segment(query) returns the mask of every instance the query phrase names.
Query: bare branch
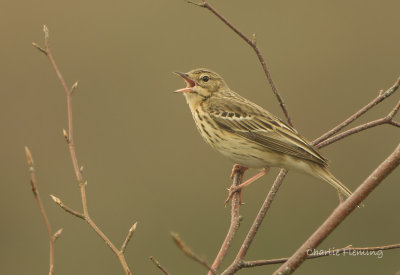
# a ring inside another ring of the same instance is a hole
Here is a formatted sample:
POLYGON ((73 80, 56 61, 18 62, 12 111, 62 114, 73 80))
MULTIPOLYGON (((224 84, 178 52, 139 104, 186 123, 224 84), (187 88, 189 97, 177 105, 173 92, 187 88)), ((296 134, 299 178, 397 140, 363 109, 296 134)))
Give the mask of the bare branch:
POLYGON ((37 44, 34 42, 32 42, 32 45, 41 52, 47 56, 47 54, 46 50, 42 48, 37 44))
MULTIPOLYGON (((239 195, 236 191, 232 198, 231 207, 231 219, 230 226, 228 230, 227 234, 215 259, 208 274, 211 275, 213 274, 211 270, 216 270, 218 269, 227 253, 233 239, 239 227, 240 221, 240 217, 239 213, 240 203, 239 195)), ((237 186, 241 184, 241 180, 243 176, 244 171, 236 171, 233 177, 233 182, 231 188, 237 186)))
POLYGON ((400 77, 399 77, 394 84, 394 85, 384 92, 381 91, 376 98, 375 98, 370 102, 358 111, 338 125, 315 140, 313 142, 314 145, 318 145, 318 144, 332 136, 337 133, 352 122, 360 117, 372 108, 381 102, 385 99, 390 96, 399 88, 400 84, 400 77))
POLYGON ((167 275, 171 274, 159 263, 159 261, 152 256, 151 255, 150 259, 154 264, 158 268, 166 275, 167 275))
POLYGON ((53 195, 50 195, 50 196, 54 202, 58 205, 64 210, 69 213, 75 216, 84 220, 85 220, 85 218, 84 214, 80 213, 79 212, 74 210, 66 205, 57 197, 53 195))
POLYGON ((197 255, 182 241, 178 234, 175 233, 171 233, 171 235, 175 243, 178 247, 185 255, 194 260, 202 265, 207 268, 207 270, 211 271, 212 274, 217 274, 215 270, 213 270, 211 266, 202 258, 197 255))
POLYGON ((216 16, 226 25, 232 30, 248 44, 254 51, 257 56, 262 67, 266 77, 273 92, 276 97, 285 116, 287 120, 289 125, 293 126, 292 121, 285 104, 283 99, 278 90, 273 80, 270 72, 266 64, 265 60, 256 44, 256 39, 254 34, 252 38, 250 38, 245 35, 240 31, 220 13, 212 6, 206 1, 204 1, 201 3, 195 3, 191 1, 187 1, 190 3, 200 7, 205 8, 212 12, 216 16))
POLYGON ((125 253, 126 247, 135 231, 137 226, 137 222, 135 222, 131 227, 129 230, 124 242, 123 243, 120 250, 121 253, 125 253))
POLYGON ((315 147, 320 148, 324 147, 335 142, 353 134, 381 125, 385 124, 389 124, 394 126, 398 126, 393 122, 393 117, 397 112, 400 107, 400 100, 397 104, 386 117, 373 121, 369 122, 353 128, 322 141, 315 146, 315 147))
MULTIPOLYGON (((72 95, 78 84, 75 81, 70 90, 68 87, 55 61, 50 49, 49 42, 49 29, 45 26, 43 27, 44 35, 45 49, 44 51, 59 79, 66 94, 67 104, 68 128, 68 132, 63 128, 63 135, 67 143, 69 150, 75 174, 80 190, 83 212, 83 214, 73 210, 62 203, 60 199, 52 196, 53 200, 62 208, 69 213, 80 218, 85 220, 89 225, 111 249, 118 258, 125 272, 125 274, 130 275, 131 272, 126 262, 124 254, 119 250, 116 247, 94 222, 89 215, 86 194, 86 186, 87 182, 83 180, 82 171, 79 167, 78 161, 75 149, 73 130, 72 101, 72 95)), ((36 48, 41 49, 37 44, 33 44, 36 48)))
POLYGON ((397 122, 392 120, 391 122, 390 120, 390 124, 397 127, 400 127, 400 122, 397 122))
POLYGON ((241 269, 241 265, 244 258, 251 244, 254 239, 257 232, 262 223, 262 222, 272 203, 287 173, 287 170, 281 168, 281 170, 274 182, 267 196, 256 217, 245 239, 242 244, 240 249, 236 256, 235 260, 233 262, 222 274, 223 275, 228 274, 232 274, 241 269))
MULTIPOLYGON (((337 249, 329 249, 324 251, 320 253, 315 253, 311 250, 308 254, 305 260, 313 259, 322 257, 331 256, 336 256, 342 254, 350 254, 358 252, 372 252, 395 249, 400 248, 400 244, 393 244, 391 245, 380 246, 372 247, 352 247, 351 245, 343 248, 337 249)), ((241 262, 241 268, 249 268, 259 266, 269 265, 282 263, 286 262, 289 258, 279 258, 275 259, 248 261, 241 262)))
POLYGON ((337 207, 325 221, 303 244, 289 259, 286 263, 281 266, 274 274, 281 274, 279 273, 291 274, 300 266, 307 256, 307 250, 315 248, 353 211, 396 167, 400 164, 400 142, 393 152, 376 168, 356 190, 350 197, 337 207))
POLYGON ((33 159, 30 151, 28 147, 25 146, 25 151, 28 165, 30 174, 30 182, 32 191, 37 202, 39 206, 42 217, 48 234, 49 240, 49 275, 55 274, 54 273, 54 242, 53 235, 50 223, 47 216, 44 206, 40 197, 39 192, 37 187, 36 178, 33 159))

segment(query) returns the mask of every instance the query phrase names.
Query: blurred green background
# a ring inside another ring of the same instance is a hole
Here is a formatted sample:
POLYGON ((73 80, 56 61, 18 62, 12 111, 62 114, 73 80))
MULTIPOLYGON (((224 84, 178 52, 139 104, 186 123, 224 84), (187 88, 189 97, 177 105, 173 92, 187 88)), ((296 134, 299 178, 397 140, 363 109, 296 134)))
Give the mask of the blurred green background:
MULTIPOLYGON (((44 225, 29 186, 29 176, 23 149, 28 144, 35 160, 39 190, 54 230, 62 227, 64 232, 56 244, 55 274, 123 274, 118 260, 92 230, 82 221, 66 213, 54 204, 48 195, 53 193, 74 209, 81 209, 80 198, 62 129, 67 128, 65 95, 47 58, 31 46, 32 40, 43 45, 42 25, 49 26, 52 51, 69 86, 79 79, 79 86, 73 97, 73 105, 76 149, 88 183, 87 193, 90 215, 116 245, 120 245, 132 223, 138 220, 138 228, 127 249, 126 258, 135 274, 161 274, 148 259, 152 254, 173 274, 205 274, 203 267, 184 256, 171 241, 169 231, 177 232, 192 249, 212 262, 228 227, 230 210, 222 206, 231 182, 229 176, 232 164, 207 146, 197 132, 184 98, 171 92, 184 86, 184 82, 171 72, 190 70, 197 67, 208 67, 221 74, 232 89, 281 117, 282 113, 267 83, 257 59, 251 49, 211 13, 182 1, 4 1, 0 2, 0 26, 2 39, 0 55, 1 90, 0 125, 2 133, 1 152, 1 231, 0 274, 46 274, 48 269, 48 241, 44 225)), ((260 1, 211 1, 211 3, 246 34, 257 33, 258 43, 298 130, 312 140, 337 124, 371 100, 379 90, 389 88, 399 75, 399 1, 260 1)), ((337 192, 322 181, 293 172, 289 174, 247 256, 248 260, 290 256, 328 215, 337 204, 337 192)), ((365 202, 367 206, 354 212, 320 247, 373 246, 399 242, 400 169, 396 169, 365 202)), ((400 140, 400 130, 389 126, 381 126, 343 140, 321 151, 329 159, 333 173, 353 190, 393 150, 400 140)), ((400 269, 399 250, 385 251, 382 259, 372 256, 352 256, 329 257, 308 261, 298 270, 297 274, 393 274, 400 269)), ((278 171, 274 168, 271 173, 246 189, 243 195, 245 205, 241 209, 244 220, 224 266, 231 262, 278 171)), ((399 99, 397 93, 357 122, 365 122, 385 116, 399 99)), ((270 274, 277 265, 244 270, 240 274, 270 274)))

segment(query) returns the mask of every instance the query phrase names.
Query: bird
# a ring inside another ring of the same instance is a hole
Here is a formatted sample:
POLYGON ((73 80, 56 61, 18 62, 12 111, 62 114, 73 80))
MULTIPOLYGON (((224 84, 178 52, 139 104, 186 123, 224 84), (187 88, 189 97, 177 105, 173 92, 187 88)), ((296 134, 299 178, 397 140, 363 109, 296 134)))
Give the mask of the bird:
POLYGON ((296 170, 303 173, 308 174, 325 181, 338 190, 339 196, 348 197, 353 193, 330 172, 327 159, 321 155, 315 147, 292 127, 263 108, 231 90, 222 77, 209 69, 199 68, 186 73, 174 72, 184 79, 187 86, 174 92, 184 94, 198 130, 205 141, 217 151, 234 162, 232 177, 236 171, 242 171, 241 185, 231 189, 225 204, 230 200, 235 192, 239 192, 241 201, 241 192, 243 188, 258 178, 267 173, 270 167, 277 167, 289 170, 296 170), (259 173, 243 183, 243 172, 249 168, 263 169, 259 173))

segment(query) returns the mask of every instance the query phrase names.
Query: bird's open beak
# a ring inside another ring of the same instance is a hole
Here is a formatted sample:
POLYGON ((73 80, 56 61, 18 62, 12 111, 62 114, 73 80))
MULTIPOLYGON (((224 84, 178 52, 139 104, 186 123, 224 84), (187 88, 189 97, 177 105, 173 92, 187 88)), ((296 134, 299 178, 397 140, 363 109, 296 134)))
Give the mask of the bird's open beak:
POLYGON ((174 91, 176 93, 183 93, 192 92, 194 87, 196 86, 196 83, 191 79, 190 78, 187 74, 179 72, 173 72, 176 74, 182 77, 185 81, 187 86, 184 88, 174 91))

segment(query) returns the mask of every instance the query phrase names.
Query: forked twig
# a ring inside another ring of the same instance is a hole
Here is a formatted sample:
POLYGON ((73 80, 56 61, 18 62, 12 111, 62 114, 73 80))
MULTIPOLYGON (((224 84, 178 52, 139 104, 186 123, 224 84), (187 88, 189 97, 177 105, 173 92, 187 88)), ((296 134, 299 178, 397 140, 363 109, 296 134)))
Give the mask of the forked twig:
POLYGON ((49 34, 48 27, 43 26, 45 47, 44 49, 39 46, 35 43, 32 43, 34 47, 46 55, 49 60, 61 83, 66 94, 67 102, 68 130, 69 131, 63 130, 63 134, 68 146, 74 170, 75 174, 80 190, 83 212, 83 213, 73 210, 62 203, 60 199, 52 195, 53 200, 64 210, 69 213, 86 221, 89 225, 100 237, 114 253, 118 258, 126 274, 132 274, 127 264, 124 254, 125 249, 128 242, 133 233, 134 230, 130 231, 120 251, 99 228, 91 218, 88 211, 86 192, 86 186, 87 182, 83 180, 82 171, 79 167, 75 147, 73 131, 72 100, 72 95, 78 84, 77 81, 69 89, 52 55, 49 44, 49 34))
POLYGON ((232 263, 222 274, 232 274, 241 269, 241 265, 245 256, 247 253, 263 220, 271 205, 284 179, 288 172, 284 169, 281 169, 270 190, 254 221, 246 236, 245 240, 243 242, 235 258, 235 259, 232 263))
POLYGON ((400 77, 399 77, 394 84, 394 85, 384 92, 382 90, 378 95, 378 96, 371 101, 366 105, 344 121, 333 128, 315 140, 313 142, 314 145, 317 145, 323 141, 327 140, 330 137, 337 133, 351 123, 360 117, 385 99, 392 95, 399 87, 400 83, 400 77))
POLYGON ((397 104, 387 116, 377 123, 376 121, 372 121, 372 122, 361 125, 342 133, 336 136, 332 137, 334 135, 351 123, 360 117, 385 99, 389 97, 397 91, 400 85, 400 76, 391 87, 384 92, 382 91, 375 98, 362 108, 341 123, 318 138, 313 141, 313 145, 319 148, 323 147, 336 141, 348 136, 366 129, 387 123, 392 125, 397 126, 395 122, 393 124, 393 117, 397 112, 400 106, 400 101, 397 104))

